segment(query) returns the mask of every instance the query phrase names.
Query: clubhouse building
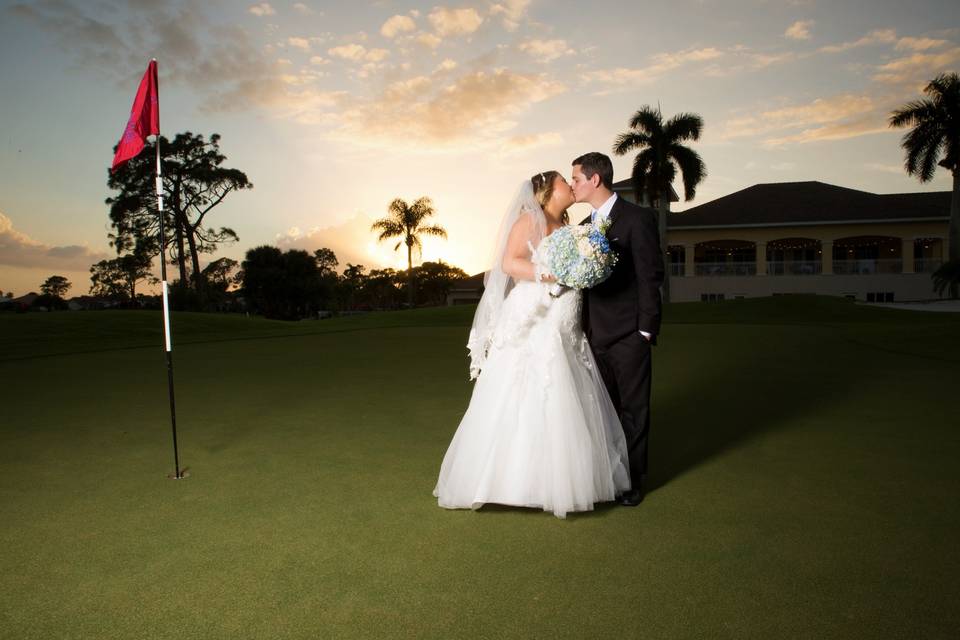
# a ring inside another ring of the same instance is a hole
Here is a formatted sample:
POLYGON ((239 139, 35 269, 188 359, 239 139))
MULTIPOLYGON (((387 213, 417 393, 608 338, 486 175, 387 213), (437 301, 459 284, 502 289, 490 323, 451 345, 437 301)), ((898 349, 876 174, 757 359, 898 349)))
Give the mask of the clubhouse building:
POLYGON ((935 299, 931 275, 947 257, 950 192, 935 192, 880 195, 817 182, 759 184, 668 217, 668 241, 671 299, 678 302, 807 293, 840 296, 871 302, 935 299))
MULTIPOLYGON (((758 184, 685 211, 669 213, 667 239, 672 302, 705 301, 790 294, 813 294, 843 296, 872 303, 935 299, 931 275, 948 256, 948 227, 951 192, 936 192, 881 195, 818 182, 758 184)), ((477 302, 482 291, 482 273, 451 291, 450 304, 477 302)), ((629 179, 613 185, 619 196, 636 201, 629 179)), ((672 192, 671 202, 679 200, 672 192)))

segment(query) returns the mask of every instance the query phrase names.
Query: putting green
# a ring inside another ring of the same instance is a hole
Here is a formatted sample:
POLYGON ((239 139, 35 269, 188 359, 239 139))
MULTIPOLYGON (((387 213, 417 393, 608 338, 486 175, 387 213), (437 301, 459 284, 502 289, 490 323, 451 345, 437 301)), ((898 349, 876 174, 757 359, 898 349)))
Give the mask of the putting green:
POLYGON ((173 466, 159 315, 148 311, 0 315, 0 638, 532 638, 953 638, 959 626, 960 440, 956 390, 960 361, 960 317, 860 307, 837 299, 793 297, 670 306, 654 359, 654 409, 651 439, 652 491, 638 509, 605 506, 561 520, 540 512, 490 506, 477 512, 440 510, 431 495, 440 461, 471 394, 464 346, 473 308, 437 309, 298 323, 198 314, 174 314, 174 340, 181 461, 191 477, 177 482, 166 478, 173 466))

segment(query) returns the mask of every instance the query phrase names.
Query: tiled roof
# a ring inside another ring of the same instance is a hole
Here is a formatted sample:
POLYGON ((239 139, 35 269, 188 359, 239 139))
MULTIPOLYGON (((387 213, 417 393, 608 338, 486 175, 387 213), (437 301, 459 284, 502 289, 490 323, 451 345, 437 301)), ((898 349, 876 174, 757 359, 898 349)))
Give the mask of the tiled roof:
MULTIPOLYGON (((634 196, 632 179, 628 178, 628 179, 621 180, 613 183, 612 190, 617 193, 627 192, 634 196)), ((671 194, 670 199, 671 202, 679 202, 679 197, 671 185, 670 190, 671 194)))
POLYGON ((815 181, 801 182, 758 184, 682 212, 670 212, 669 228, 804 224, 898 220, 907 219, 948 219, 951 195, 949 191, 882 195, 837 186, 815 181))
POLYGON ((485 272, 481 272, 465 279, 455 282, 451 287, 451 291, 474 290, 482 290, 484 287, 484 280, 485 272))

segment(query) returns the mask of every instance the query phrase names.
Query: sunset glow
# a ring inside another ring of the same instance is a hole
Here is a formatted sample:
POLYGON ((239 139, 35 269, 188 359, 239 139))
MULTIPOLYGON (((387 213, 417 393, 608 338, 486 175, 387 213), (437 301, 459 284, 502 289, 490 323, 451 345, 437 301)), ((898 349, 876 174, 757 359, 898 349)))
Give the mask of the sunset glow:
MULTIPOLYGON (((486 268, 498 220, 520 181, 547 168, 569 175, 571 159, 588 150, 610 151, 613 140, 639 106, 660 104, 665 115, 694 111, 705 118, 705 136, 696 146, 709 171, 693 202, 674 205, 678 211, 757 183, 814 180, 880 193, 950 189, 946 171, 922 186, 903 172, 898 132, 886 128, 889 110, 919 96, 921 87, 938 72, 960 68, 960 5, 949 2, 908 3, 791 1, 549 2, 506 0, 446 5, 386 0, 368 3, 214 2, 102 3, 45 0, 0 3, 0 126, 0 290, 27 294, 53 273, 65 275, 75 284, 69 295, 86 294, 91 263, 115 255, 109 245, 106 174, 140 76, 151 56, 159 63, 162 132, 170 138, 179 132, 219 133, 227 165, 245 171, 255 188, 229 196, 210 223, 235 229, 241 240, 207 259, 227 256, 241 261, 245 250, 263 244, 302 249, 333 248, 341 264, 406 268, 406 255, 368 230, 393 198, 431 197, 449 240, 425 239, 422 260, 445 260, 473 274, 486 268)), ((618 180, 628 177, 632 158, 613 158, 618 180)))

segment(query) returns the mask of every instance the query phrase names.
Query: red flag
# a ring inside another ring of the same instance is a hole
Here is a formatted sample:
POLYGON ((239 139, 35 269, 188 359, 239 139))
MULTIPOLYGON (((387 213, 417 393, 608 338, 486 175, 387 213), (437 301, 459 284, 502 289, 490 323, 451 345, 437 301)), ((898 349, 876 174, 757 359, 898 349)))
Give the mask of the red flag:
POLYGON ((147 135, 159 135, 159 104, 157 70, 157 60, 151 60, 139 86, 131 111, 130 117, 116 151, 111 170, 115 170, 118 166, 139 154, 145 145, 147 135))

